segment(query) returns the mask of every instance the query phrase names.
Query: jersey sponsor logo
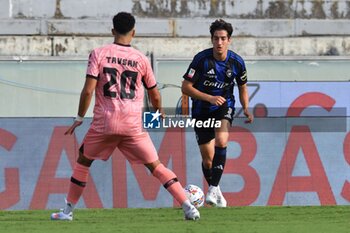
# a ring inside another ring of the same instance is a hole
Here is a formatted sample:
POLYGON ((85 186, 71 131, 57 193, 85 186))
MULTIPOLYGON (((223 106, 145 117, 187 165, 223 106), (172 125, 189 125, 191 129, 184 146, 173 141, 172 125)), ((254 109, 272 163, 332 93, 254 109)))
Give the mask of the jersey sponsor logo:
POLYGON ((246 81, 247 79, 247 73, 248 72, 244 71, 242 76, 240 77, 241 81, 246 81))
POLYGON ((194 75, 196 71, 192 68, 191 67, 187 75, 188 78, 192 78, 194 75))
POLYGON ((211 87, 215 87, 221 89, 222 89, 228 86, 229 84, 224 82, 220 82, 214 81, 205 80, 203 84, 204 86, 211 87))

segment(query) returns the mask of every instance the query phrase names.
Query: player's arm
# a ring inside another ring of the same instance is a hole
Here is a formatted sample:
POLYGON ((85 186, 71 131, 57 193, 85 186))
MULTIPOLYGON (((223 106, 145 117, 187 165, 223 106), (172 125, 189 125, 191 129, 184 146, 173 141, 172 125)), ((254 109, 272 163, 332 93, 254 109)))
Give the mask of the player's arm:
POLYGON ((149 89, 147 89, 147 92, 150 99, 152 105, 155 110, 159 110, 160 114, 161 112, 163 117, 164 115, 164 111, 163 113, 162 105, 161 96, 159 91, 157 87, 155 85, 153 88, 149 89))
POLYGON ((80 95, 79 107, 78 114, 80 117, 84 117, 88 109, 91 102, 91 100, 97 84, 97 79, 87 76, 85 82, 85 83, 80 95))
POLYGON ((181 89, 183 94, 187 95, 195 99, 210 102, 211 104, 219 106, 226 102, 226 100, 224 97, 220 96, 216 96, 210 95, 206 93, 202 92, 197 89, 193 87, 193 83, 187 80, 183 80, 181 89))
POLYGON ((249 104, 249 96, 248 91, 247 84, 242 84, 244 85, 238 85, 239 92, 239 96, 240 102, 242 106, 244 114, 247 118, 246 123, 252 123, 253 121, 253 115, 249 112, 248 108, 249 104))
POLYGON ((78 113, 77 117, 70 128, 65 132, 65 136, 67 134, 72 134, 74 131, 76 127, 80 126, 85 115, 88 109, 92 99, 95 88, 97 84, 97 79, 87 76, 85 82, 84 86, 81 92, 80 97, 78 113))

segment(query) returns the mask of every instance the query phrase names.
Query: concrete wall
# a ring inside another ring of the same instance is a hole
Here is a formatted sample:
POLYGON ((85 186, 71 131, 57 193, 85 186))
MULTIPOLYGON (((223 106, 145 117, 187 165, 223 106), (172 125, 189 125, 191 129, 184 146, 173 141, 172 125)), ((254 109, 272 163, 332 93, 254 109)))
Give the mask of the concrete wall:
MULTIPOLYGON (((297 37, 275 38, 264 38, 242 37, 234 38, 230 48, 245 57, 250 56, 350 56, 350 37, 346 36, 328 36, 324 37, 297 37)), ((0 57, 5 56, 9 59, 30 59, 30 56, 40 56, 79 57, 86 60, 89 53, 93 48, 113 41, 112 37, 66 36, 44 37, 46 36, 0 36, 0 57)), ((146 54, 152 53, 155 57, 178 58, 191 58, 199 51, 211 46, 210 38, 168 38, 158 37, 154 38, 146 37, 138 37, 133 40, 132 45, 146 54)))
POLYGON ((174 56, 178 57, 193 56, 200 44, 206 47, 210 45, 208 28, 211 22, 217 18, 223 18, 232 23, 234 27, 234 36, 245 45, 242 49, 244 55, 258 56, 263 55, 337 55, 346 56, 350 54, 349 48, 350 34, 350 0, 202 0, 120 0, 116 1, 106 0, 87 0, 81 1, 59 0, 0 0, 0 56, 30 56, 34 55, 45 56, 85 56, 92 47, 106 41, 111 41, 111 19, 116 12, 121 11, 133 12, 137 19, 137 37, 135 42, 142 51, 168 57, 174 56), (156 48, 149 49, 154 41, 156 48))
POLYGON ((349 0, 120 0, 116 1, 108 0, 84 0, 80 1, 62 0, 1 0, 1 6, 3 6, 0 12, 2 18, 13 18, 17 19, 30 18, 62 18, 67 19, 104 18, 108 19, 118 11, 128 11, 142 18, 170 18, 217 17, 225 17, 241 19, 293 19, 297 18, 312 19, 350 19, 349 0))

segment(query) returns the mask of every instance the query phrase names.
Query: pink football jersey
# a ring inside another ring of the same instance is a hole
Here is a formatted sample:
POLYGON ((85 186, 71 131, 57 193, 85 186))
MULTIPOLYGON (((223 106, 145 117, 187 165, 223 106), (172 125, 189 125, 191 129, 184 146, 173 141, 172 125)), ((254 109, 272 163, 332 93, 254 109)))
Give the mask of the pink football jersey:
POLYGON ((142 111, 144 95, 144 87, 148 89, 156 87, 156 81, 148 58, 139 51, 129 46, 115 44, 111 44, 93 50, 90 55, 87 70, 87 76, 98 80, 95 92, 95 101, 93 121, 91 127, 99 132, 107 134, 133 135, 142 132, 142 111))

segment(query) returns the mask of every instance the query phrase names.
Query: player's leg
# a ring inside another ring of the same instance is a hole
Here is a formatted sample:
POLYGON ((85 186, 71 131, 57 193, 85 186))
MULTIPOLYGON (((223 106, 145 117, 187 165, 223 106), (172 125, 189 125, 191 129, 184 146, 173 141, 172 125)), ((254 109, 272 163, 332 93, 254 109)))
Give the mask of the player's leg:
POLYGON ((61 212, 51 214, 51 220, 72 220, 73 216, 72 212, 83 193, 88 180, 89 170, 91 165, 93 161, 97 159, 102 160, 107 160, 115 149, 118 144, 120 140, 117 136, 105 135, 94 130, 90 128, 85 137, 81 146, 79 150, 79 156, 75 165, 73 171, 70 182, 69 189, 66 200, 66 204, 64 208, 61 212))
MULTIPOLYGON (((72 175, 70 181, 69 189, 66 200, 66 204, 63 210, 57 213, 53 213, 51 216, 51 220, 73 220, 73 214, 72 214, 76 204, 79 200, 85 188, 88 179, 89 169, 93 161, 87 158, 83 154, 81 150, 79 153, 79 157, 74 167, 72 175)), ((82 147, 83 149, 83 144, 82 147)))
POLYGON ((205 178, 209 185, 209 188, 206 197, 206 203, 212 205, 216 205, 217 203, 217 196, 216 189, 211 186, 210 185, 212 181, 212 174, 213 176, 212 167, 213 160, 215 149, 214 151, 215 141, 215 131, 214 129, 202 128, 195 128, 196 136, 200 151, 202 159, 202 171, 205 178))
POLYGON ((202 163, 201 164, 203 175, 209 186, 212 176, 212 163, 214 155, 214 143, 215 133, 214 129, 202 128, 195 127, 194 131, 195 130, 197 142, 199 147, 202 159, 202 163))
POLYGON ((155 160, 157 161, 150 163, 144 165, 150 170, 154 177, 155 177, 161 182, 163 186, 181 205, 184 211, 185 217, 185 219, 190 220, 196 220, 200 218, 200 216, 199 212, 190 202, 186 196, 183 188, 174 172, 167 168, 158 160, 155 160))
POLYGON ((180 203, 184 210, 186 218, 195 220, 199 218, 199 212, 195 208, 189 201, 186 196, 184 190, 173 171, 165 167, 159 160, 157 152, 149 135, 146 132, 139 135, 125 137, 123 141, 118 145, 119 150, 122 152, 129 162, 134 163, 142 163, 149 169, 153 176, 157 178, 168 192, 180 203), (186 215, 186 211, 190 213, 186 215))
POLYGON ((212 177, 212 165, 214 154, 214 143, 215 143, 214 139, 211 139, 211 141, 201 144, 199 146, 200 151, 202 159, 202 163, 201 163, 203 175, 209 185, 210 185, 212 177))
POLYGON ((215 143, 215 150, 212 167, 212 177, 210 185, 216 187, 217 187, 217 206, 220 207, 226 207, 227 203, 219 187, 219 183, 221 179, 224 169, 226 161, 227 141, 228 143, 229 131, 230 123, 228 120, 224 119, 222 120, 221 121, 221 126, 220 128, 216 130, 215 143))
POLYGON ((215 142, 213 138, 212 140, 206 143, 202 144, 199 145, 200 150, 202 158, 202 168, 203 174, 205 178, 209 185, 209 188, 206 197, 206 203, 210 205, 214 205, 214 207, 217 203, 217 196, 216 189, 212 187, 211 182, 212 184, 213 174, 213 166, 214 148, 215 142))
POLYGON ((215 148, 212 165, 212 177, 211 182, 210 184, 214 186, 218 186, 225 166, 226 158, 226 151, 229 134, 228 130, 229 124, 229 123, 226 119, 222 119, 224 120, 221 120, 221 127, 215 131, 215 148))

